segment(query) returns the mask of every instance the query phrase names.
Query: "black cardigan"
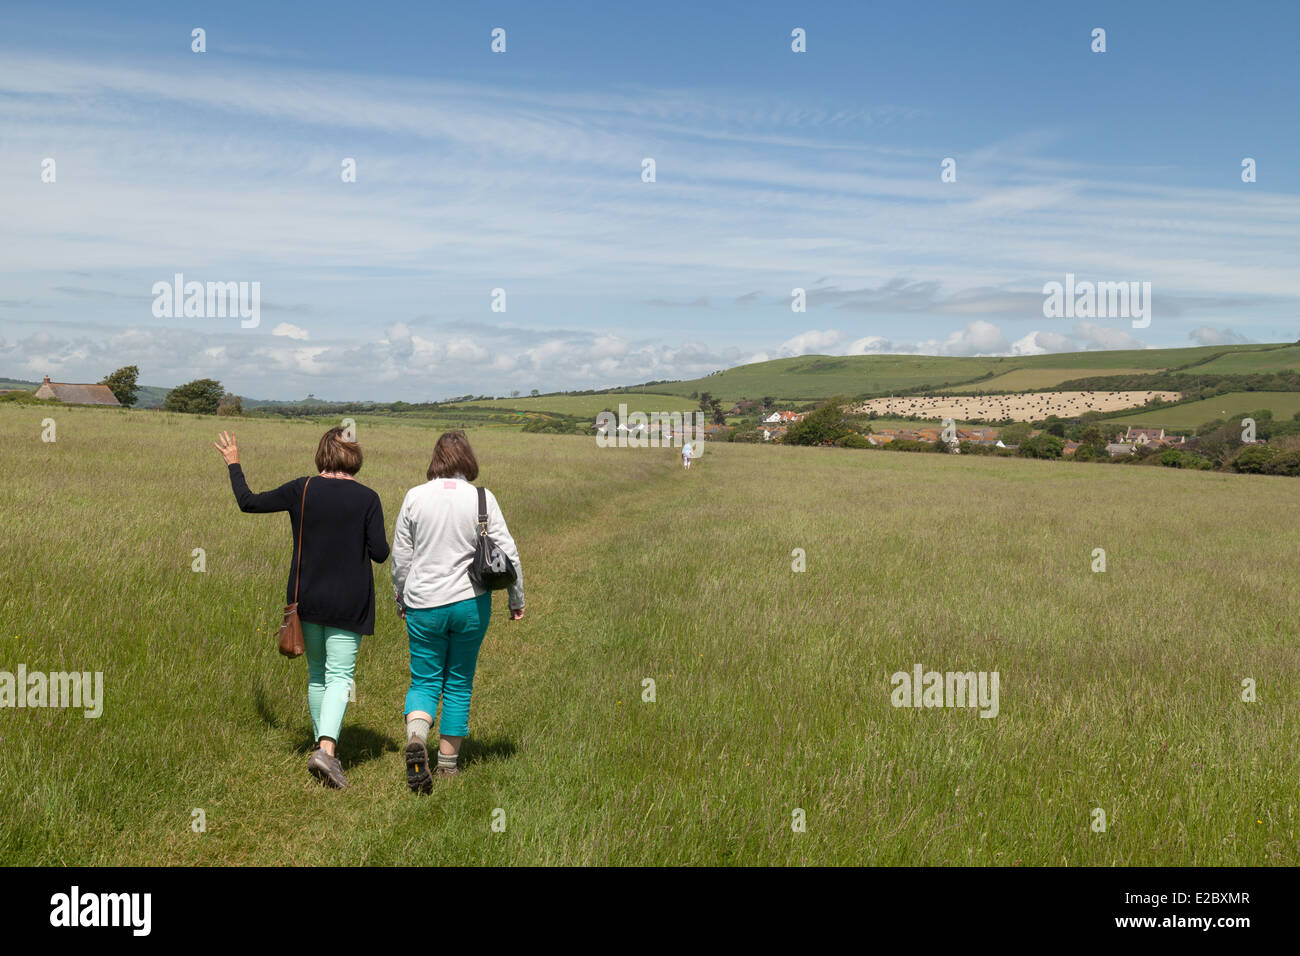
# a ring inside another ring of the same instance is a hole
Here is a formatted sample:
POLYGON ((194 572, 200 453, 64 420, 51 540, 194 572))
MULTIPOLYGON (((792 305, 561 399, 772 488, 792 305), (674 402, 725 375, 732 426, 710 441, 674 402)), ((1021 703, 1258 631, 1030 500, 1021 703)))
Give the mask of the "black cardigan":
MULTIPOLYGON (((374 583, 370 562, 383 563, 389 556, 381 502, 376 492, 354 480, 315 477, 306 494, 307 523, 302 536, 301 582, 298 594, 299 616, 302 621, 368 635, 374 633, 375 607, 374 583)), ((286 591, 286 603, 293 603, 299 532, 305 476, 258 495, 250 490, 238 463, 228 466, 232 488, 241 511, 248 513, 289 512, 293 537, 293 552, 286 591)))

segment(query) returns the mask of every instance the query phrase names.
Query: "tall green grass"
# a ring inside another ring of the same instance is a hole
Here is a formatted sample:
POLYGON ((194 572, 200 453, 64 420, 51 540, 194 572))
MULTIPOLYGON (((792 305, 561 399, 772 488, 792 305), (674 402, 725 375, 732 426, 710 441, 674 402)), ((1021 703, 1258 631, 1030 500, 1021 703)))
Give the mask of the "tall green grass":
MULTIPOLYGON (((288 518, 239 514, 211 438, 228 421, 118 410, 0 407, 0 669, 104 671, 105 713, 0 709, 0 864, 1296 864, 1298 550, 1292 540, 1300 494, 1294 481, 1164 469, 1109 469, 1022 460, 712 444, 687 474, 669 449, 599 449, 591 439, 490 432, 470 436, 524 556, 529 614, 509 623, 500 600, 480 660, 464 773, 420 799, 405 790, 400 746, 407 649, 380 568, 378 633, 365 641, 339 751, 352 788, 327 792, 304 772, 309 733, 303 662, 279 659, 274 644, 289 557, 288 518), (1001 714, 892 708, 889 675, 919 663, 932 670, 998 670, 1001 714), (40 418, 54 416, 59 441, 42 444, 40 418), (207 573, 190 571, 193 548, 207 549, 207 573), (1107 572, 1090 571, 1094 547, 1107 550, 1107 572), (1258 702, 1240 700, 1245 677, 1257 681, 1258 702), (1095 807, 1106 810, 1107 832, 1089 829, 1095 807), (807 571, 791 571, 793 549, 805 550, 807 571), (194 809, 206 811, 206 833, 191 830, 194 809), (806 833, 790 826, 796 808, 806 812, 806 833), (643 702, 644 680, 655 681, 656 702, 643 702)), ((357 430, 368 460, 359 478, 380 492, 390 529, 405 488, 422 480, 435 432, 415 425, 361 419, 357 430)), ((237 422, 245 473, 258 490, 307 472, 324 422, 237 422)))

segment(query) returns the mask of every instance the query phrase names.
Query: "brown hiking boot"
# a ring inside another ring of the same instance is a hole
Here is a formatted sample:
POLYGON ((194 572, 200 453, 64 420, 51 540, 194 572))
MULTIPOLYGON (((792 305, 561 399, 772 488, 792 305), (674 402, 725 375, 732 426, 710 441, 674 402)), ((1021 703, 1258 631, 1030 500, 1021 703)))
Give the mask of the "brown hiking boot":
POLYGON ((318 748, 309 756, 308 767, 309 772, 327 786, 337 789, 343 789, 347 787, 348 783, 343 773, 340 761, 334 756, 328 755, 322 749, 318 748))
POLYGON ((426 744, 417 738, 412 738, 408 743, 405 749, 405 757, 407 772, 407 783, 412 792, 426 794, 430 793, 432 788, 432 771, 426 744))

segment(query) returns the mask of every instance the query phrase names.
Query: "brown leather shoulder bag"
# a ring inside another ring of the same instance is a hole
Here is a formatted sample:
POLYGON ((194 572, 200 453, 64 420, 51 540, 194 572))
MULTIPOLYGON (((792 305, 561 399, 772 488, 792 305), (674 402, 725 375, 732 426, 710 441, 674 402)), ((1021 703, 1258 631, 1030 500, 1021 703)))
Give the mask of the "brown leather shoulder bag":
POLYGON ((301 656, 305 651, 304 637, 298 611, 298 599, 301 569, 302 551, 302 538, 305 525, 305 502, 307 486, 310 482, 309 476, 304 485, 299 525, 299 534, 295 578, 294 602, 285 607, 283 619, 279 632, 279 651, 281 655, 290 658, 301 656))

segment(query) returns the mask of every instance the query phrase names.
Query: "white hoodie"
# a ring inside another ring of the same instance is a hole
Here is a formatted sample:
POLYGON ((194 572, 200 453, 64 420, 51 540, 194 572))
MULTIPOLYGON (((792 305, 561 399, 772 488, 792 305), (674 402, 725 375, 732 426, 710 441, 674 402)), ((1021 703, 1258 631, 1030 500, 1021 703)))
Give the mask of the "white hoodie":
MULTIPOLYGON (((437 478, 408 490, 397 518, 392 549, 391 570, 395 598, 400 606, 423 609, 437 607, 480 595, 485 591, 473 583, 468 572, 476 549, 478 505, 476 486, 459 478, 437 478)), ((512 609, 524 608, 523 572, 517 549, 493 493, 486 490, 488 534, 510 559, 517 572, 516 581, 508 587, 509 605, 512 609)))

